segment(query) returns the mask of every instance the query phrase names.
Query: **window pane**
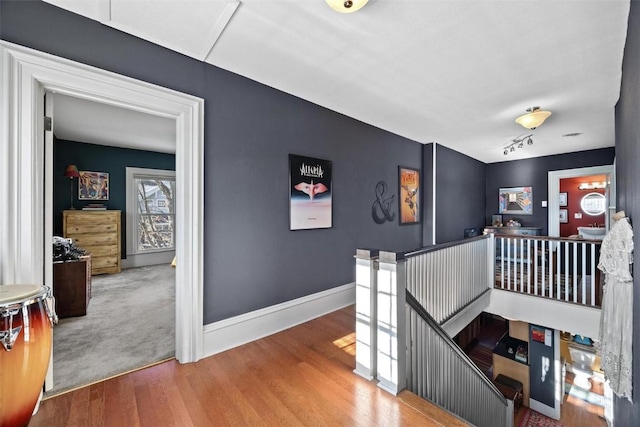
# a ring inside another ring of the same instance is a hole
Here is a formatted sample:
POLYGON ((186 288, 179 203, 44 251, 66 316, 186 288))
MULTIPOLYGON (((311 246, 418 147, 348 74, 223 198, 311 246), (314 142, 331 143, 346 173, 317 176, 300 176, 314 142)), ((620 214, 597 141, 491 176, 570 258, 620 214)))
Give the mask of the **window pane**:
POLYGON ((174 212, 173 195, 173 191, 174 181, 165 180, 137 179, 138 199, 138 209, 140 214, 150 214, 154 213, 165 214, 174 212))
POLYGON ((138 232, 138 251, 160 249, 170 249, 174 247, 174 215, 155 215, 139 215, 138 232))
POLYGON ((172 249, 174 246, 174 205, 173 198, 174 180, 160 179, 145 179, 136 179, 136 184, 138 195, 138 230, 137 243, 138 251, 165 249, 172 249))

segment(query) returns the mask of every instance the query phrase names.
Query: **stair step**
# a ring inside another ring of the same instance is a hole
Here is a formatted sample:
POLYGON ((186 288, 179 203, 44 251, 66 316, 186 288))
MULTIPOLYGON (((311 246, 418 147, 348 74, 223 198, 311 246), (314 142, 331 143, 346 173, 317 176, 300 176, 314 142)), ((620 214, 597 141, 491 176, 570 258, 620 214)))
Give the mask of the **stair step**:
POLYGON ((467 427, 470 425, 460 418, 437 405, 425 399, 424 399, 410 391, 404 390, 397 395, 401 400, 419 412, 426 415, 436 422, 448 427, 467 427))

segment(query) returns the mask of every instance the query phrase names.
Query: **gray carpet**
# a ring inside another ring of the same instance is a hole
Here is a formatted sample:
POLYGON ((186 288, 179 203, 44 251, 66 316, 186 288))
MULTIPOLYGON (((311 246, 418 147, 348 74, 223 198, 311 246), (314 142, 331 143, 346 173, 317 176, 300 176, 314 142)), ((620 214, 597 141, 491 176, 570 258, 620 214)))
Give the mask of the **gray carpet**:
POLYGON ((172 357, 175 353, 175 270, 168 265, 159 265, 124 270, 119 274, 100 275, 92 277, 92 297, 85 316, 61 319, 54 329, 54 348, 53 356, 54 389, 45 393, 47 397, 172 357))

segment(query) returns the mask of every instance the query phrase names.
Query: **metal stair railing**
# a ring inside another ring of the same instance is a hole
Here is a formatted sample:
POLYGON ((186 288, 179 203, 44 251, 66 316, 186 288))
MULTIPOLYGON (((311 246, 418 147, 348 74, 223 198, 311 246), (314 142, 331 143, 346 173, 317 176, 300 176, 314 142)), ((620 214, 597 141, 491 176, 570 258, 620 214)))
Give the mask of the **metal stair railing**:
POLYGON ((451 412, 478 427, 513 427, 513 402, 505 398, 497 388, 446 333, 411 293, 407 290, 406 299, 408 315, 406 382, 407 389, 451 412))

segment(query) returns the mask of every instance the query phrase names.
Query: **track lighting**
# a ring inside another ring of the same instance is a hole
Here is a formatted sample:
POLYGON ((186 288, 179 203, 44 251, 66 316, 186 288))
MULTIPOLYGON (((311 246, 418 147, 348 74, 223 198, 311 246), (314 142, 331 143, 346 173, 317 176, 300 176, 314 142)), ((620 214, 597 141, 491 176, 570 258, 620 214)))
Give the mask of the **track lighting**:
POLYGON ((517 146, 518 150, 519 149, 524 147, 524 143, 526 140, 527 145, 533 145, 532 134, 531 134, 521 137, 520 137, 513 139, 511 143, 504 147, 503 152, 505 156, 509 154, 510 152, 514 152, 517 146))

